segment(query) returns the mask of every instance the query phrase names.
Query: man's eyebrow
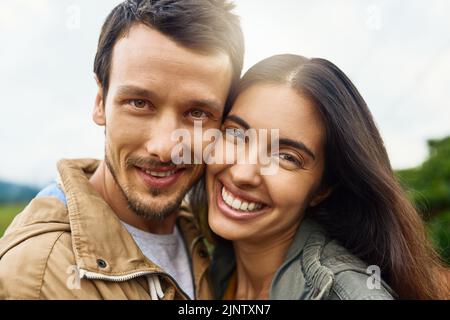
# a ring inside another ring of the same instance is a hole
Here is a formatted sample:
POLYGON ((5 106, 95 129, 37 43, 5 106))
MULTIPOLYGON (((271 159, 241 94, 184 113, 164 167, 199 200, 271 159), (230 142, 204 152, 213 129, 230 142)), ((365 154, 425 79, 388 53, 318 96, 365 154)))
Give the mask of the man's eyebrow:
POLYGON ((303 143, 302 142, 286 138, 280 138, 279 141, 279 145, 288 146, 301 150, 305 152, 314 160, 316 159, 316 158, 313 152, 303 143))
POLYGON ((151 98, 155 96, 155 93, 147 89, 131 85, 126 85, 118 87, 117 92, 118 95, 131 95, 150 99, 151 98))
MULTIPOLYGON (((144 98, 151 99, 157 96, 156 93, 150 90, 142 88, 137 86, 131 85, 126 85, 118 87, 117 92, 118 95, 130 95, 144 98)), ((222 104, 218 101, 213 99, 195 99, 186 103, 191 107, 203 107, 215 112, 223 113, 223 108, 222 104)))
POLYGON ((234 115, 230 115, 225 119, 231 121, 232 121, 238 124, 244 128, 246 130, 250 129, 250 125, 244 120, 238 116, 234 115))

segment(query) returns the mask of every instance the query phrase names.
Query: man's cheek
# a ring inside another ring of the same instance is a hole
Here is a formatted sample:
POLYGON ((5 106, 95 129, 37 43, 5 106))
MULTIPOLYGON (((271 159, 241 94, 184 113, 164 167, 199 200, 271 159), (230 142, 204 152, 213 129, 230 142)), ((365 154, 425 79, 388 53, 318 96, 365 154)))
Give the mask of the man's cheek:
POLYGON ((132 124, 128 125, 124 124, 120 124, 122 125, 110 126, 107 131, 109 139, 109 143, 117 149, 126 149, 130 146, 138 144, 142 139, 142 134, 138 134, 139 129, 133 128, 132 124))

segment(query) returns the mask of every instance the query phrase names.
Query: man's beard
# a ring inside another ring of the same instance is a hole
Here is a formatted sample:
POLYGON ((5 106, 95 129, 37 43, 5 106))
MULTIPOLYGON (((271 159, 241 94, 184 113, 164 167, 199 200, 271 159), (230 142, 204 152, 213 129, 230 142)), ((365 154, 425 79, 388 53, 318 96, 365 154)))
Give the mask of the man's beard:
MULTIPOLYGON (((163 208, 156 210, 146 205, 140 200, 133 196, 131 190, 129 190, 128 186, 123 187, 119 182, 115 171, 106 153, 105 154, 105 162, 116 184, 121 191, 127 202, 128 208, 134 212, 138 216, 147 220, 164 220, 176 212, 180 207, 185 195, 189 190, 182 190, 176 198, 176 199, 170 202, 163 208)), ((149 161, 141 158, 127 159, 127 168, 132 167, 137 163, 145 161, 148 165, 149 161)), ((157 189, 153 189, 148 191, 153 197, 157 197, 163 192, 157 189)), ((157 163, 153 161, 151 164, 155 166, 161 166, 161 163, 157 163)))

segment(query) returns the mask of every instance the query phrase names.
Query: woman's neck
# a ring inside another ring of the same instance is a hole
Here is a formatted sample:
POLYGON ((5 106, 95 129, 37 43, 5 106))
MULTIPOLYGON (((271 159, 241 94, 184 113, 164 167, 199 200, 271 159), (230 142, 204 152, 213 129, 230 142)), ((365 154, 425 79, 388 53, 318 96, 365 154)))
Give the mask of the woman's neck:
POLYGON ((292 227, 289 231, 270 239, 264 239, 264 241, 235 241, 233 244, 236 257, 237 279, 236 296, 234 297, 238 300, 268 300, 273 278, 276 272, 284 262, 286 254, 298 229, 298 225, 292 227))

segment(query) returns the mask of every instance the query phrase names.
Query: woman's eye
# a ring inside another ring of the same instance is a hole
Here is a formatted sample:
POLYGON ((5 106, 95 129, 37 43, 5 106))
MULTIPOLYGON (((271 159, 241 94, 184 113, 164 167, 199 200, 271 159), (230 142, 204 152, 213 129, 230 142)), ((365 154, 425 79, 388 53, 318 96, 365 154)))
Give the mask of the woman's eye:
POLYGON ((281 160, 289 162, 295 164, 296 166, 303 167, 303 161, 300 160, 296 157, 290 154, 284 153, 281 153, 277 154, 281 160))
POLYGON ((227 137, 229 137, 233 139, 236 138, 241 140, 245 140, 245 134, 244 130, 235 128, 227 128, 225 131, 227 137))
POLYGON ((204 119, 208 117, 208 114, 205 112, 201 110, 193 110, 189 112, 189 115, 194 118, 197 119, 204 119))

